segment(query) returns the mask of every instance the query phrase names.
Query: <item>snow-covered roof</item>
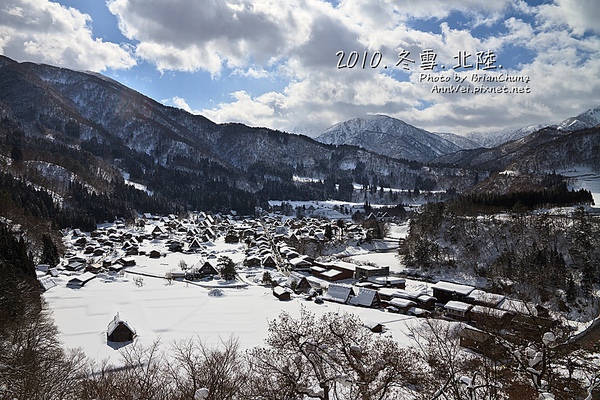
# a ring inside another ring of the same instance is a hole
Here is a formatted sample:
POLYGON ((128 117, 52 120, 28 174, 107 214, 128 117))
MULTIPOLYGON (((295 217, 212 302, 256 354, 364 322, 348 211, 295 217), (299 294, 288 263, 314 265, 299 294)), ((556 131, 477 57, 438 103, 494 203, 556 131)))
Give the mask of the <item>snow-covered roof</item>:
POLYGON ((379 326, 383 326, 384 325, 380 323, 375 321, 369 320, 364 320, 363 323, 364 326, 369 329, 372 330, 375 328, 379 326))
POLYGON ((50 267, 48 264, 39 264, 36 266, 36 270, 44 272, 44 273, 48 271, 50 267))
POLYGON ((423 293, 414 291, 409 291, 402 289, 395 289, 392 297, 396 297, 409 299, 414 300, 418 298, 423 293))
POLYGON ((332 278, 337 276, 341 274, 342 272, 338 270, 333 269, 329 269, 329 270, 322 272, 321 271, 321 275, 326 276, 324 277, 332 278))
POLYGON ((53 276, 45 275, 47 276, 40 277, 39 276, 38 281, 43 290, 45 291, 56 286, 57 286, 57 284, 52 277, 53 276))
POLYGON ((348 262, 341 261, 337 261, 330 264, 330 265, 336 268, 352 271, 354 272, 356 268, 356 265, 348 262))
POLYGON ((293 282, 299 283, 302 279, 308 278, 306 276, 294 271, 291 271, 289 275, 287 280, 288 284, 291 284, 293 282))
POLYGON ((424 303, 430 301, 435 300, 437 299, 433 296, 431 296, 426 294, 422 294, 418 296, 417 300, 424 303))
MULTIPOLYGON (((387 284, 394 285, 398 285, 406 282, 406 279, 398 277, 380 276, 372 276, 368 278, 368 280, 375 283, 383 285, 387 284)), ((376 269, 382 269, 380 268, 382 267, 378 268, 376 269)))
POLYGON ((465 296, 470 294, 475 288, 471 286, 459 284, 444 281, 440 281, 432 286, 432 288, 449 292, 454 292, 465 296))
POLYGON ((393 298, 393 299, 389 301, 389 304, 396 307, 401 308, 416 306, 415 302, 408 299, 400 298, 393 298))
POLYGON ((303 266, 309 266, 312 264, 303 257, 296 257, 291 259, 290 258, 289 262, 292 266, 296 267, 303 266))
POLYGON ((490 316, 496 318, 502 318, 510 314, 508 311, 489 307, 478 305, 476 305, 471 308, 471 312, 477 314, 486 316, 490 316))
POLYGON ((69 283, 67 284, 71 284, 83 286, 86 283, 92 279, 96 277, 96 275, 90 272, 86 272, 82 274, 75 276, 67 282, 69 283))
POLYGON ((323 297, 324 299, 336 302, 342 303, 346 303, 349 297, 351 292, 351 288, 350 286, 335 284, 330 284, 327 292, 323 297))
POLYGON ((377 295, 377 291, 372 289, 364 288, 360 288, 357 295, 350 298, 348 302, 349 304, 353 305, 369 307, 373 305, 377 295))
POLYGON ((107 335, 110 336, 119 325, 125 325, 131 332, 135 334, 136 333, 135 329, 130 326, 127 321, 121 319, 119 313, 117 313, 113 319, 108 325, 107 330, 107 335))
POLYGON ((499 294, 489 293, 483 290, 475 289, 466 298, 473 301, 495 306, 499 305, 505 298, 505 296, 499 294))
POLYGON ((466 312, 470 310, 472 306, 471 304, 466 303, 458 301, 450 301, 443 307, 446 309, 454 311, 462 312, 466 312))
POLYGON ((281 286, 277 286, 273 288, 273 292, 278 296, 283 294, 290 291, 281 286))

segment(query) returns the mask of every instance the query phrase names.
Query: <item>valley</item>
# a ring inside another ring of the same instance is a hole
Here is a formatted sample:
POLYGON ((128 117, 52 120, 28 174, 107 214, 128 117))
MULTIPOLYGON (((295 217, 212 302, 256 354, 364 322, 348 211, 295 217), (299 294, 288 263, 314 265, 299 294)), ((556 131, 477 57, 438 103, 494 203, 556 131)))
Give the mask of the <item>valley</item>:
MULTIPOLYGON (((81 358, 86 385, 101 375, 128 380, 153 350, 159 353, 156 369, 173 377, 186 343, 199 342, 204 355, 232 351, 251 382, 260 380, 274 363, 298 362, 298 368, 326 358, 334 381, 346 379, 344 373, 359 374, 348 385, 353 391, 361 373, 357 359, 381 373, 394 373, 399 398, 414 399, 419 387, 433 394, 441 384, 492 372, 484 387, 516 390, 584 395, 598 377, 598 349, 586 342, 595 335, 600 307, 600 219, 598 215, 600 127, 596 107, 560 123, 505 130, 494 138, 429 132, 383 114, 339 122, 315 138, 235 123, 217 124, 204 117, 161 104, 104 76, 40 64, 20 63, 3 56, 0 60, 0 229, 0 259, 4 276, 0 296, 6 305, 4 343, 18 342, 33 323, 58 328, 49 337, 58 359, 68 364, 81 358), (113 341, 116 328, 127 341, 113 341), (342 362, 333 346, 351 359, 342 362)), ((20 360, 22 345, 5 347, 6 359, 20 360)), ((175 380, 162 386, 176 387, 175 380)))

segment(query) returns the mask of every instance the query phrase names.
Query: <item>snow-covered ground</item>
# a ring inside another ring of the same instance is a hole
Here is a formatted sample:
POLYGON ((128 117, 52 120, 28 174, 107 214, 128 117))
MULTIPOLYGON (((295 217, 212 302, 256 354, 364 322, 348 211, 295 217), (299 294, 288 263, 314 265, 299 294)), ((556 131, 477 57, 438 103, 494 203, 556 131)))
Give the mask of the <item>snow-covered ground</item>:
POLYGON ((107 344, 106 335, 107 325, 117 313, 138 331, 136 341, 142 345, 149 345, 159 338, 165 348, 178 340, 197 337, 207 344, 218 344, 220 339, 226 339, 233 335, 238 338, 242 349, 246 349, 263 344, 268 334, 268 321, 275 319, 284 310, 297 318, 300 314, 300 308, 304 307, 317 314, 329 311, 347 311, 358 315, 365 320, 383 323, 400 343, 408 345, 410 341, 406 335, 407 324, 419 323, 415 318, 376 310, 329 303, 319 305, 298 297, 283 303, 273 296, 270 288, 254 285, 241 289, 223 288, 224 296, 209 296, 209 289, 192 284, 175 281, 170 285, 165 279, 144 277, 142 286, 135 285, 133 278, 137 276, 126 272, 123 277, 110 278, 98 276, 79 289, 68 288, 66 284, 69 277, 63 276, 56 279, 58 286, 46 292, 44 296, 52 311, 62 339, 67 347, 82 347, 88 356, 99 361, 107 359, 117 364, 120 356, 118 351, 107 344))
POLYGON ((315 200, 305 201, 273 200, 269 200, 269 206, 280 206, 284 203, 288 203, 295 209, 298 207, 303 207, 307 209, 307 214, 326 218, 331 220, 344 219, 351 219, 352 213, 358 210, 364 212, 364 203, 357 203, 334 200, 318 201, 315 200), (350 214, 344 214, 338 211, 342 206, 351 210, 350 214))
POLYGON ((399 240, 405 238, 408 234, 409 222, 405 222, 401 224, 389 224, 390 230, 388 234, 384 240, 374 240, 372 244, 366 243, 360 246, 346 246, 343 251, 335 254, 336 256, 345 258, 358 263, 370 263, 379 266, 390 266, 390 273, 397 273, 405 271, 406 267, 401 261, 398 255, 399 240))

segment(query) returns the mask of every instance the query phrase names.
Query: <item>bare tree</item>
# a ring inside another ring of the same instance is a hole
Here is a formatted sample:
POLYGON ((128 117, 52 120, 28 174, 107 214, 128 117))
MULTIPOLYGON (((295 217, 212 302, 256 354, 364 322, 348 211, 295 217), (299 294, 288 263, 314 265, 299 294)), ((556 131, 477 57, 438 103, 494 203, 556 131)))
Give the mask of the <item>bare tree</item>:
MULTIPOLYGON (((76 399, 77 385, 85 369, 86 361, 82 350, 64 350, 57 336, 57 329, 53 323, 44 301, 38 302, 29 299, 24 301, 22 312, 16 320, 4 320, 0 337, 0 398, 19 399, 76 399)), ((38 290, 23 282, 16 282, 26 295, 30 290, 38 290)))
POLYGON ((165 400, 173 398, 173 386, 167 377, 165 356, 160 349, 160 342, 158 339, 148 347, 141 346, 136 342, 121 349, 122 363, 122 368, 119 372, 120 377, 117 381, 117 386, 119 398, 132 399, 165 400))
POLYGON ((179 262, 179 268, 183 271, 185 272, 188 268, 188 266, 186 262, 184 261, 186 260, 181 259, 179 262))
POLYGON ((8 262, 0 260, 1 273, 0 285, 0 398, 15 399, 74 399, 75 384, 85 367, 85 360, 82 352, 78 350, 66 351, 57 337, 57 329, 53 322, 46 304, 39 294, 39 287, 34 279, 21 273, 8 262))
POLYGON ((350 314, 327 313, 318 318, 302 307, 300 318, 296 319, 284 312, 269 325, 269 336, 266 340, 268 348, 257 347, 248 352, 248 360, 253 384, 249 388, 253 399, 298 399, 307 396, 324 400, 348 398, 359 399, 381 399, 392 398, 404 387, 409 376, 408 359, 397 343, 390 336, 376 336, 365 327, 358 317, 350 314))
POLYGON ((505 375, 503 366, 498 360, 463 349, 460 345, 458 333, 463 327, 460 323, 431 319, 426 319, 422 324, 411 327, 409 331, 415 342, 414 367, 419 369, 422 377, 419 387, 422 399, 452 399, 461 400, 466 399, 493 400, 506 398, 506 393, 500 389, 512 378, 505 375))
POLYGON ((172 379, 177 388, 177 392, 185 399, 191 399, 202 388, 206 388, 204 400, 224 400, 237 398, 245 381, 246 367, 242 355, 239 351, 239 342, 232 337, 225 341, 221 341, 219 347, 209 347, 198 338, 194 340, 186 340, 173 344, 173 361, 169 363, 169 372, 172 379))

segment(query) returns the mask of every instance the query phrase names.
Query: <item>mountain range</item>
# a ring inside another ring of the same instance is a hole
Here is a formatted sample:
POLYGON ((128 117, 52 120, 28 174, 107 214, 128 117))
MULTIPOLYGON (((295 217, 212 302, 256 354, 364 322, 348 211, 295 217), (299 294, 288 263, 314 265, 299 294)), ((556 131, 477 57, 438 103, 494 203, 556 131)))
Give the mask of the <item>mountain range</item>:
POLYGON ((14 214, 41 190, 47 198, 43 204, 33 200, 26 207, 32 215, 60 214, 53 223, 72 227, 77 220, 85 219, 88 224, 138 211, 174 212, 190 209, 252 213, 270 199, 306 200, 331 198, 349 201, 364 201, 368 194, 353 189, 358 184, 365 188, 427 189, 465 191, 494 172, 512 166, 539 172, 556 165, 583 161, 591 165, 597 165, 598 128, 568 132, 566 128, 598 125, 598 110, 581 114, 562 126, 540 130, 516 140, 490 149, 482 148, 471 140, 451 134, 434 134, 393 118, 380 115, 336 124, 319 137, 324 143, 305 136, 263 128, 253 128, 237 123, 217 124, 204 117, 161 104, 105 76, 40 64, 21 63, 0 55, 0 192, 9 194, 10 200, 5 207, 14 214))
POLYGON ((339 145, 348 144, 357 146, 392 157, 401 158, 423 162, 429 162, 439 157, 451 154, 457 151, 480 148, 493 148, 524 137, 546 127, 552 127, 565 132, 570 132, 582 129, 596 127, 600 122, 600 106, 584 112, 575 117, 570 117, 556 125, 548 124, 536 124, 523 127, 517 129, 511 128, 489 133, 477 132, 472 132, 465 135, 459 135, 451 133, 434 133, 411 125, 401 120, 384 115, 375 115, 364 118, 355 118, 335 124, 321 133, 315 138, 320 142, 339 145))
POLYGON ((324 144, 302 135, 290 134, 265 128, 253 128, 240 124, 217 124, 204 117, 161 104, 113 80, 99 74, 76 71, 41 64, 19 63, 6 57, 0 57, 0 139, 1 170, 14 175, 26 183, 45 188, 66 205, 77 197, 73 192, 74 181, 90 195, 110 196, 125 183, 133 183, 148 190, 143 194, 159 200, 172 208, 225 210, 234 209, 251 214, 256 206, 264 205, 268 199, 322 199, 333 198, 353 200, 353 183, 400 188, 416 188, 418 182, 435 182, 435 188, 466 188, 472 184, 473 173, 454 171, 452 167, 441 170, 433 169, 413 160, 397 159, 354 146, 324 144))

